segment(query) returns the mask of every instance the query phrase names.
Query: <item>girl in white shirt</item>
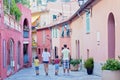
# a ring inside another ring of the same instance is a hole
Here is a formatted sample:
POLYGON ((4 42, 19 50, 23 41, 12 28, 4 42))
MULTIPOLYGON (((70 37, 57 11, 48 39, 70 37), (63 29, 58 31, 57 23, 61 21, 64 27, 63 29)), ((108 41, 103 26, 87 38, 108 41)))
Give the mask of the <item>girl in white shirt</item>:
POLYGON ((44 69, 47 76, 48 74, 48 65, 50 61, 50 54, 47 50, 47 48, 45 48, 43 53, 42 54, 42 60, 44 65, 44 69))

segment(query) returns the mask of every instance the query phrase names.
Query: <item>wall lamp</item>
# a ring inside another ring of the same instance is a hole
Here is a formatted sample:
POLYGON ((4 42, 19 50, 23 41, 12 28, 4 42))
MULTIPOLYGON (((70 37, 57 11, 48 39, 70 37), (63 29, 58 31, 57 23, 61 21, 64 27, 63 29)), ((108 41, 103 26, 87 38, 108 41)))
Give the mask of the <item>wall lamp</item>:
MULTIPOLYGON (((85 4, 88 0, 78 0, 78 3, 79 7, 80 7, 85 4)), ((84 11, 88 13, 92 12, 91 11, 91 8, 85 8, 84 11)))
POLYGON ((78 2, 79 6, 80 6, 84 4, 84 0, 78 0, 78 2))

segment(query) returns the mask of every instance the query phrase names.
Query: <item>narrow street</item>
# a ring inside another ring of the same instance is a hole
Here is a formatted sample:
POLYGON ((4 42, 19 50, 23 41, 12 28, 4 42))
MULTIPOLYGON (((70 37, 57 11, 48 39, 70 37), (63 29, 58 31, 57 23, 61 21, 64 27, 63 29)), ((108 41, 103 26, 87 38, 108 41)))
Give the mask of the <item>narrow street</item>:
POLYGON ((30 68, 26 68, 21 70, 15 74, 11 76, 4 80, 101 80, 101 77, 93 75, 86 75, 88 74, 80 70, 78 71, 74 71, 76 72, 71 71, 69 75, 65 74, 64 76, 62 68, 61 66, 59 70, 59 75, 57 76, 54 75, 54 66, 52 65, 49 66, 49 74, 47 77, 44 72, 43 66, 41 63, 40 68, 40 75, 37 76, 35 75, 34 66, 30 68))

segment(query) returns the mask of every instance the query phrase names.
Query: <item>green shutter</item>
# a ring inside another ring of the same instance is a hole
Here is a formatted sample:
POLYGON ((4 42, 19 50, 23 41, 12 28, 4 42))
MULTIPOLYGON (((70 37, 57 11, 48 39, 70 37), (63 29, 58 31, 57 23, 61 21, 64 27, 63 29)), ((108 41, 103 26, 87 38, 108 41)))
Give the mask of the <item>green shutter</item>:
POLYGON ((90 33, 90 13, 88 12, 86 12, 86 33, 90 33))

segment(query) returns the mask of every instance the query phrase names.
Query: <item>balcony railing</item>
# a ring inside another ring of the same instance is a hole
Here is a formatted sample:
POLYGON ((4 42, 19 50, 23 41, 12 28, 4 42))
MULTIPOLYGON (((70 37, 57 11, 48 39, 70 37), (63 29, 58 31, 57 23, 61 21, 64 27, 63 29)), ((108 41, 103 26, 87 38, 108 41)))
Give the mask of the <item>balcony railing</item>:
POLYGON ((36 40, 32 40, 32 48, 37 48, 37 42, 34 41, 36 40))
POLYGON ((8 27, 16 30, 21 32, 21 27, 19 23, 15 20, 14 16, 10 15, 6 13, 5 12, 4 19, 4 24, 8 27))
POLYGON ((27 30, 23 30, 23 37, 25 38, 29 38, 29 31, 27 30))

